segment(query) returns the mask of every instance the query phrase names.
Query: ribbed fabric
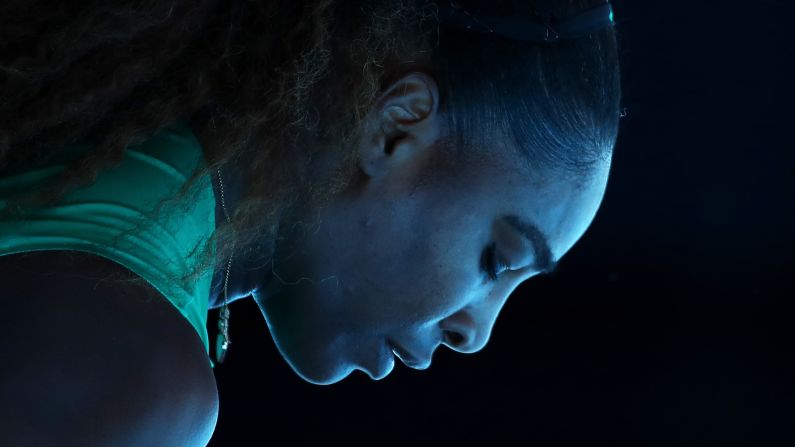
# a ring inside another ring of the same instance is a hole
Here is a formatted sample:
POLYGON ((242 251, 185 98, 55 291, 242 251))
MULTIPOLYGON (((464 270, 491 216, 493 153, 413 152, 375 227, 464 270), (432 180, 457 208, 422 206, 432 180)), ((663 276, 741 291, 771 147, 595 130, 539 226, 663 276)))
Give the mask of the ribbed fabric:
MULTIPOLYGON (((194 171, 205 163, 200 144, 187 123, 178 122, 143 143, 129 147, 120 166, 100 173, 95 182, 71 192, 54 206, 33 210, 21 217, 0 219, 0 255, 43 250, 73 250, 91 253, 113 260, 145 279, 179 310, 195 329, 205 347, 211 366, 207 328, 208 302, 213 272, 208 272, 191 284, 171 281, 168 276, 177 276, 187 272, 215 228, 215 201, 210 177, 205 176, 196 184, 199 189, 194 203, 185 212, 166 205, 157 221, 145 220, 145 214, 156 206, 160 199, 169 196, 173 197, 194 171), (140 221, 145 223, 140 229, 123 236, 113 243, 112 238, 133 227, 140 221)), ((85 144, 69 146, 64 153, 42 167, 11 173, 0 172, 0 210, 4 209, 12 192, 31 189, 64 169, 66 163, 93 146, 85 144)))

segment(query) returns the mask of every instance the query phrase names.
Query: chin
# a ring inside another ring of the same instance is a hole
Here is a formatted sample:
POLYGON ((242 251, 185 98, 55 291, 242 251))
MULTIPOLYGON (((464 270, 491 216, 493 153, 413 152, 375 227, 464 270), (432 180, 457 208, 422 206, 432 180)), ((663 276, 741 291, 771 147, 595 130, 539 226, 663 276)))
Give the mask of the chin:
POLYGON ((295 373, 302 379, 314 385, 330 385, 341 381, 347 377, 355 369, 351 367, 344 367, 340 364, 338 367, 327 369, 311 368, 313 369, 304 369, 298 368, 292 363, 288 362, 295 373))
POLYGON ((298 349, 280 349, 283 358, 288 364, 295 374, 305 381, 315 385, 330 385, 338 382, 346 378, 355 368, 348 362, 344 361, 340 358, 316 346, 309 346, 305 345, 298 349))

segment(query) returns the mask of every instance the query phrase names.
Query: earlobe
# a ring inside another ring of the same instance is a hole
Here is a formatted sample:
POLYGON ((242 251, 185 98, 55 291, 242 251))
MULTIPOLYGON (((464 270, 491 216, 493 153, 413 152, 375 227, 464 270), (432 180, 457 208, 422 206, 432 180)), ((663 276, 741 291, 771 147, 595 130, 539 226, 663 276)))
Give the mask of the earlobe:
POLYGON ((385 141, 385 132, 380 128, 376 135, 374 135, 360 146, 359 151, 359 164, 361 169, 369 178, 377 177, 381 169, 383 155, 381 154, 385 141))

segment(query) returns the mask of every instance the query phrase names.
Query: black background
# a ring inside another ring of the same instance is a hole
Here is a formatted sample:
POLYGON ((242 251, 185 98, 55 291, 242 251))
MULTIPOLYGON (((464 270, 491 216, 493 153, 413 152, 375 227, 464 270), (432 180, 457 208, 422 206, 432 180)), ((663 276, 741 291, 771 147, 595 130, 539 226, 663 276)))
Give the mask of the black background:
POLYGON ((429 370, 417 371, 398 364, 390 376, 376 383, 359 370, 331 387, 312 385, 298 377, 278 354, 259 310, 251 300, 240 300, 231 307, 232 346, 227 362, 215 369, 220 395, 220 417, 211 445, 281 445, 286 441, 323 445, 332 443, 498 445, 795 446, 795 389, 793 279, 793 126, 793 31, 795 23, 791 1, 658 2, 616 1, 614 5, 620 37, 625 115, 622 122, 606 197, 596 220, 552 276, 529 280, 519 287, 503 308, 488 345, 475 355, 462 355, 441 346, 429 370))

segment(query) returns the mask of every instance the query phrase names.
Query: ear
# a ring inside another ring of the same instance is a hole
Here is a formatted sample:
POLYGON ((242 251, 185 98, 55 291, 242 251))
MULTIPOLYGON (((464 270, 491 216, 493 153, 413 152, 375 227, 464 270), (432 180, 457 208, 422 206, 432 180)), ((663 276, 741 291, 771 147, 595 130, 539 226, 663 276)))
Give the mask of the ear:
POLYGON ((374 105, 364 123, 365 127, 358 150, 359 164, 362 171, 371 178, 379 177, 419 157, 425 157, 427 151, 441 135, 441 120, 438 114, 438 87, 432 76, 419 72, 412 72, 402 77, 387 87, 374 105))

